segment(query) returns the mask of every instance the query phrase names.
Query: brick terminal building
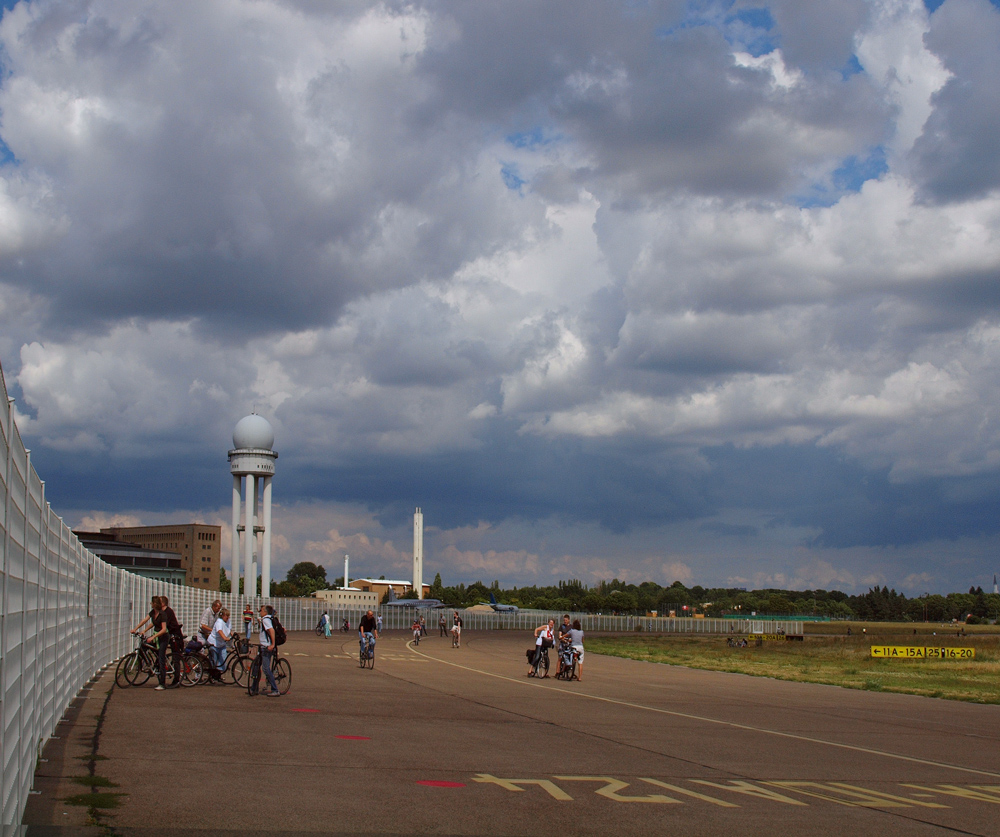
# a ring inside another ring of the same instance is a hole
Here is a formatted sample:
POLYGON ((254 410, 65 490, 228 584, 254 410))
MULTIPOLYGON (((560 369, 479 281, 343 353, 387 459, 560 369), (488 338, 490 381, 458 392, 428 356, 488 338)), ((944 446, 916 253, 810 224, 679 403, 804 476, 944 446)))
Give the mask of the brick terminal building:
POLYGON ((117 541, 134 544, 145 548, 177 553, 186 574, 185 585, 210 590, 217 590, 219 586, 221 562, 221 527, 201 524, 181 524, 175 525, 129 527, 112 527, 100 529, 102 534, 113 536, 117 541))

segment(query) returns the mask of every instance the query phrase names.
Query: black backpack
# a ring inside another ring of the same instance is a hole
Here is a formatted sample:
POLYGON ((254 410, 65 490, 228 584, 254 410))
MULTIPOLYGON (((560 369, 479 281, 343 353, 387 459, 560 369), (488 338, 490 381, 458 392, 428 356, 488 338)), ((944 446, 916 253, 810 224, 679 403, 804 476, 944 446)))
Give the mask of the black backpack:
POLYGON ((274 633, 275 645, 278 646, 285 644, 287 637, 286 631, 280 622, 276 613, 269 616, 271 620, 274 633))

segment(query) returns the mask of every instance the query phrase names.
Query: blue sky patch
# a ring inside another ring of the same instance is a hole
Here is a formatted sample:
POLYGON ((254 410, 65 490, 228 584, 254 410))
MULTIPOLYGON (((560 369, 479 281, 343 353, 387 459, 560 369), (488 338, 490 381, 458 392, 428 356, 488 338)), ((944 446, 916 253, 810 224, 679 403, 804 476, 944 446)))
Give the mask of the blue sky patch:
POLYGON ((501 176, 508 189, 520 192, 521 188, 528 182, 520 176, 516 164, 510 163, 504 163, 501 167, 501 176))
POLYGON ((0 137, 0 166, 9 165, 17 162, 16 157, 7 144, 0 137))
POLYGON ((523 149, 533 150, 537 148, 549 145, 557 141, 558 137, 547 133, 541 126, 537 126, 527 131, 517 132, 509 134, 505 138, 505 142, 516 148, 523 149))
POLYGON ((867 180, 876 179, 888 170, 884 146, 878 146, 870 152, 866 158, 860 158, 853 156, 846 158, 841 165, 833 172, 832 179, 834 188, 847 192, 857 192, 867 180))
POLYGON ((864 72, 864 69, 856 55, 852 54, 849 60, 841 70, 841 75, 844 80, 850 77, 864 72))
POLYGON ((827 207, 836 204, 844 195, 859 192, 866 181, 876 179, 888 171, 885 148, 877 145, 866 157, 851 156, 843 159, 838 167, 831 174, 828 183, 814 183, 803 192, 793 195, 788 199, 794 204, 803 208, 827 207))
POLYGON ((774 20, 768 8, 760 7, 754 8, 743 9, 737 12, 733 17, 754 28, 769 30, 774 28, 774 20))

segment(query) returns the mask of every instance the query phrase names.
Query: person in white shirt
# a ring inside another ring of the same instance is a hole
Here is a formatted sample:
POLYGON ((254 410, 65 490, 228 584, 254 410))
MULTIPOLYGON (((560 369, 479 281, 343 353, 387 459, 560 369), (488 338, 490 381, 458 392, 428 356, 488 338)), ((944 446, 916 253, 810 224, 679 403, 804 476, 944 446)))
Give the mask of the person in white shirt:
POLYGON ((227 643, 232 637, 232 629, 230 623, 230 611, 223 607, 219 612, 208 638, 209 650, 213 666, 211 677, 212 682, 221 683, 227 655, 227 643))
MULTIPOLYGON (((550 619, 548 623, 535 629, 535 638, 536 642, 535 653, 528 667, 528 676, 537 676, 538 666, 540 660, 544 649, 550 648, 554 645, 555 623, 555 619, 550 619)), ((549 676, 546 672, 543 677, 549 676)))
POLYGON ((199 627, 200 637, 203 644, 208 642, 209 638, 222 607, 221 601, 217 599, 206 608, 201 617, 199 627))

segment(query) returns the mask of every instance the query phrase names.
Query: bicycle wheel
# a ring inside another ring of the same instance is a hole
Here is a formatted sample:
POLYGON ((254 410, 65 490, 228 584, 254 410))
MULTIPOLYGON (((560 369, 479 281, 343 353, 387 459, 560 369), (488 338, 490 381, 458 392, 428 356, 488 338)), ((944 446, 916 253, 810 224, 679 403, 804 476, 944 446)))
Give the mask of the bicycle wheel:
POLYGON ((249 669, 246 680, 246 688, 249 696, 255 696, 258 692, 261 674, 261 663, 259 655, 252 662, 249 669))
POLYGON ((198 685, 202 680, 205 675, 203 662, 200 655, 192 654, 185 654, 181 656, 180 675, 180 684, 187 687, 198 685))
POLYGON ((115 681, 120 688, 128 688, 131 684, 128 678, 129 670, 131 666, 138 665, 136 652, 132 652, 120 660, 116 668, 115 681))
POLYGON ((173 648, 168 648, 166 655, 166 671, 165 682, 167 688, 176 688, 182 685, 184 664, 183 666, 183 652, 175 652, 173 648))
POLYGON ((279 693, 283 695, 287 694, 290 688, 292 675, 290 663, 282 657, 276 661, 272 668, 272 673, 274 677, 279 693))
POLYGON ((373 642, 370 646, 366 663, 368 668, 373 670, 375 659, 375 645, 373 642))
POLYGON ((200 680, 200 684, 207 684, 211 678, 212 670, 212 663, 208 656, 202 653, 197 654, 197 655, 201 662, 202 668, 202 675, 200 680))
POLYGON ((156 657, 148 648, 135 653, 134 663, 129 667, 127 675, 130 684, 134 686, 140 686, 145 684, 153 674, 153 670, 156 662, 156 657))
POLYGON ((248 657, 235 657, 231 665, 227 666, 227 675, 231 681, 242 688, 246 686, 249 674, 252 664, 252 660, 248 657))

